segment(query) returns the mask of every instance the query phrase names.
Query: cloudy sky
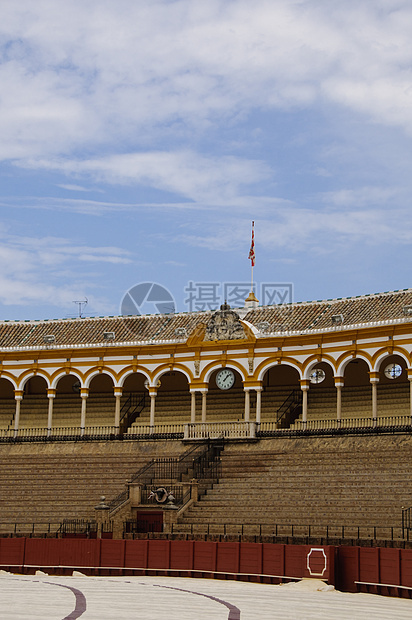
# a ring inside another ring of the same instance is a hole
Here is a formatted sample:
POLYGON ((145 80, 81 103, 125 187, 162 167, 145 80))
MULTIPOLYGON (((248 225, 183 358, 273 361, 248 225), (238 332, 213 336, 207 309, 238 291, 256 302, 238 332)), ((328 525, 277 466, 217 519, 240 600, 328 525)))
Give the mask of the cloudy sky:
MULTIPOLYGON (((2 0, 0 7, 0 319, 54 318, 76 315, 76 301, 87 299, 86 315, 119 314, 125 291, 142 282, 157 282, 170 291, 178 311, 221 299, 225 287, 250 281, 249 251, 252 219, 255 223, 257 297, 262 297, 262 285, 292 284, 294 301, 340 297, 410 287, 411 282, 412 206, 412 4, 406 0, 104 0, 2 0)), ((140 311, 151 311, 149 300, 136 302, 140 311)))

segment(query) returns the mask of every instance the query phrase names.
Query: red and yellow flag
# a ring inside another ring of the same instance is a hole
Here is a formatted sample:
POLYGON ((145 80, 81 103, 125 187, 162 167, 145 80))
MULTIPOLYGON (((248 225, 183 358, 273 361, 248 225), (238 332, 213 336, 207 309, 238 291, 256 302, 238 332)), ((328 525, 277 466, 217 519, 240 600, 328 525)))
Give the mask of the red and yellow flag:
POLYGON ((255 256, 254 237, 254 221, 252 221, 252 234, 251 245, 249 255, 248 257, 251 261, 251 266, 254 267, 255 263, 255 256))

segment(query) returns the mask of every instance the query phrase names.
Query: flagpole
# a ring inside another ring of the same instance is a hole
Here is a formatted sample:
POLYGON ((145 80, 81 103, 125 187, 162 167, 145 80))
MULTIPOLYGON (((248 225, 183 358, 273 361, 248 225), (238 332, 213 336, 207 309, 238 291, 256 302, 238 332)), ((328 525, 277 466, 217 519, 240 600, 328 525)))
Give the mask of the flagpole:
POLYGON ((253 269, 255 261, 255 253, 254 230, 254 221, 252 221, 252 233, 251 244, 248 258, 251 260, 251 289, 250 293, 245 301, 245 308, 253 308, 257 307, 259 302, 254 294, 253 289, 253 269))
POLYGON ((249 257, 251 260, 251 293, 253 293, 253 271, 255 260, 255 251, 254 244, 255 246, 254 237, 254 221, 252 221, 252 234, 251 247, 249 255, 249 257))
POLYGON ((253 292, 253 264, 252 262, 251 269, 251 292, 253 292))

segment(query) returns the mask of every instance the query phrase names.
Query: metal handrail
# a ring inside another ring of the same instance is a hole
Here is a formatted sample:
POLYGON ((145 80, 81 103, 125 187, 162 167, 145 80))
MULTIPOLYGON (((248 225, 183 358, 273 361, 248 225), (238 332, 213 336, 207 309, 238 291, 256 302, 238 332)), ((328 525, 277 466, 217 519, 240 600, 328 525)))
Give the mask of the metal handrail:
POLYGON ((287 413, 292 412, 300 405, 302 404, 302 391, 295 389, 291 391, 291 392, 279 408, 278 407, 276 422, 279 423, 281 419, 285 417, 287 413))
POLYGON ((146 404, 146 391, 141 394, 132 392, 127 399, 121 408, 120 413, 120 426, 125 429, 126 429, 131 425, 144 409, 146 404))
POLYGON ((283 523, 268 524, 244 522, 240 523, 226 523, 210 522, 206 524, 174 523, 171 527, 171 534, 209 535, 234 536, 255 536, 269 538, 321 538, 325 540, 332 539, 375 540, 410 540, 403 535, 402 527, 394 526, 355 525, 311 524, 297 524, 283 523))
POLYGON ((354 418, 310 420, 305 421, 301 420, 297 420, 289 428, 278 428, 275 422, 262 422, 257 433, 257 437, 274 436, 293 436, 316 435, 360 434, 395 433, 408 433, 412 432, 412 420, 411 416, 383 416, 375 418, 354 418))
POLYGON ((402 527, 403 537, 408 539, 409 541, 409 534, 412 530, 412 507, 406 508, 402 507, 402 527), (405 535, 406 532, 406 537, 405 535))
MULTIPOLYGON (((131 476, 129 484, 138 481, 144 488, 149 488, 155 485, 157 480, 160 483, 179 481, 192 470, 191 477, 200 480, 216 481, 220 475, 220 471, 218 463, 220 463, 220 453, 223 448, 223 444, 218 444, 208 441, 209 442, 196 445, 178 457, 165 457, 154 459, 131 476)), ((108 503, 110 514, 129 499, 129 485, 127 489, 118 495, 108 503)), ((210 483, 209 481, 206 486, 202 485, 202 491, 205 492, 210 483)))

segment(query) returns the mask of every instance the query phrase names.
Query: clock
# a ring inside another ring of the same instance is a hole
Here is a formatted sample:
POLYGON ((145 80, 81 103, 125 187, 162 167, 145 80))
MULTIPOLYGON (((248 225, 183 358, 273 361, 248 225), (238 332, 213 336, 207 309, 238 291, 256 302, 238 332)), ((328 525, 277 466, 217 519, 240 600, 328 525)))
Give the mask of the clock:
POLYGON ((216 384, 220 389, 225 390, 230 389, 234 384, 235 380, 235 376, 231 369, 226 368, 219 371, 216 376, 216 384))
POLYGON ((402 373, 402 368, 399 364, 395 363, 392 363, 387 366, 384 371, 385 376, 390 379, 395 379, 401 375, 402 373))

